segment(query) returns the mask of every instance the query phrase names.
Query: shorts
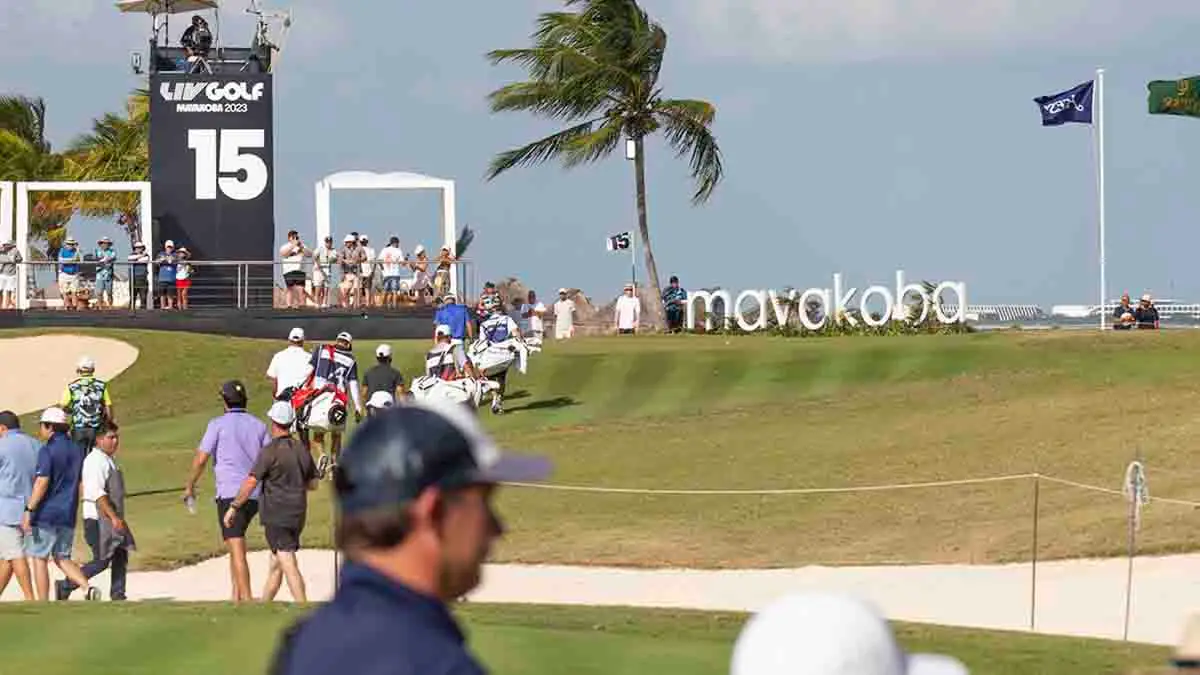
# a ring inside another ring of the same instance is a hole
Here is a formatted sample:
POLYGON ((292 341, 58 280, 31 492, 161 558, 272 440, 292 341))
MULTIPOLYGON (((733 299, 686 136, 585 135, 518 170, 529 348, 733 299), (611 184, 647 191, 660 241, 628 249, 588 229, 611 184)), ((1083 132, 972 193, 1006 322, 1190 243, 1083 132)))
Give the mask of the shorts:
POLYGON ((20 559, 26 556, 26 536, 19 526, 0 525, 0 561, 11 561, 20 559))
POLYGON ((14 293, 17 291, 18 283, 18 279, 17 275, 0 275, 0 293, 14 293))
POLYGON ((50 526, 34 526, 32 531, 25 539, 25 551, 29 557, 41 559, 53 558, 57 560, 62 559, 70 559, 74 541, 74 528, 61 526, 50 526))
POLYGON ((175 289, 188 289, 192 286, 192 282, 190 278, 184 278, 182 279, 177 279, 175 283, 175 289))
POLYGON ((300 540, 301 528, 297 527, 287 527, 271 525, 264 525, 265 533, 265 537, 269 548, 273 553, 284 552, 297 552, 300 547, 300 540))
POLYGON ((283 276, 286 288, 301 287, 305 286, 306 276, 303 271, 291 271, 293 272, 286 272, 283 276))
POLYGON ((97 274, 95 284, 95 291, 98 293, 111 293, 113 290, 113 277, 110 275, 101 276, 100 274, 97 274))
POLYGON ((312 282, 313 288, 329 288, 329 275, 316 270, 313 275, 312 282))
POLYGON ((258 512, 258 503, 255 499, 248 501, 239 508, 235 516, 232 527, 228 528, 224 527, 224 516, 232 502, 233 498, 218 498, 216 502, 218 517, 218 523, 222 533, 222 539, 244 538, 249 525, 258 512))
POLYGON ((156 290, 158 294, 169 294, 174 292, 176 285, 176 281, 172 280, 173 281, 158 280, 156 283, 156 290))
POLYGON ((388 276, 383 278, 382 284, 384 292, 398 292, 402 290, 403 280, 397 276, 388 276))
POLYGON ((341 286, 344 288, 358 287, 359 281, 358 275, 353 273, 344 273, 341 282, 341 286))
POLYGON ((78 275, 72 274, 60 273, 58 277, 58 284, 60 293, 73 293, 79 291, 79 280, 78 275))

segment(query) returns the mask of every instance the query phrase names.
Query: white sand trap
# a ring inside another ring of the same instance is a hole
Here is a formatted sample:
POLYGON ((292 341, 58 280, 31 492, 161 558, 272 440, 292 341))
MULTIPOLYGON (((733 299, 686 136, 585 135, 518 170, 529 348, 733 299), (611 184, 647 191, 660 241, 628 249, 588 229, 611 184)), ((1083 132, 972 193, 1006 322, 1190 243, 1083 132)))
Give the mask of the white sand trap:
MULTIPOLYGON (((965 627, 1023 631, 1029 630, 1030 574, 1029 564, 1007 565, 940 565, 703 571, 676 569, 653 570, 531 565, 489 565, 483 584, 470 599, 485 602, 654 607, 755 612, 773 599, 791 591, 817 588, 850 592, 875 602, 890 619, 965 627)), ((1120 639, 1123 629, 1127 564, 1125 559, 1058 561, 1038 565, 1037 633, 1120 639)), ((1187 615, 1200 609, 1200 554, 1136 558, 1129 638, 1134 641, 1168 645, 1178 642, 1187 615)), ((229 599, 228 558, 223 557, 169 572, 131 573, 127 584, 131 600, 221 601, 229 599)), ((332 597, 334 574, 332 551, 301 551, 300 560, 311 601, 332 597)), ((259 595, 267 567, 266 553, 251 554, 250 564, 255 596, 259 595)), ((4 600, 18 599, 14 581, 3 595, 4 600)), ((107 572, 95 581, 108 598, 107 572)), ((280 599, 289 599, 285 586, 280 599)))
POLYGON ((43 409, 58 402, 66 385, 76 377, 76 366, 80 357, 87 355, 95 360, 97 369, 96 374, 100 379, 109 380, 130 367, 138 358, 138 350, 125 342, 113 339, 64 334, 0 339, 0 362, 3 366, 4 379, 0 386, 0 410, 12 410, 20 415, 43 409))

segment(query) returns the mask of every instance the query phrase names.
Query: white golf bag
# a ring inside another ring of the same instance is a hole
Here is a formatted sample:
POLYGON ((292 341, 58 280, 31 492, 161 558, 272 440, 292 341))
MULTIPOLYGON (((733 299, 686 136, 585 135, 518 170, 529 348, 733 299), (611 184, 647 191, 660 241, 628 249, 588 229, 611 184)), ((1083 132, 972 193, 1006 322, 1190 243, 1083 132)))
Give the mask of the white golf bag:
POLYGON ((494 344, 489 344, 486 339, 480 338, 468 348, 467 356, 485 377, 489 377, 506 372, 516 363, 518 371, 522 374, 526 373, 529 354, 540 351, 540 346, 530 345, 520 338, 514 337, 494 344))
POLYGON ((302 408, 304 424, 306 428, 322 431, 339 431, 344 428, 348 412, 345 404, 337 392, 327 390, 320 393, 308 404, 302 408))
POLYGON ((484 395, 498 388, 498 384, 490 380, 476 380, 472 378, 466 378, 454 380, 447 380, 431 375, 424 375, 413 380, 411 384, 411 392, 414 400, 446 400, 456 403, 469 404, 478 408, 484 395))

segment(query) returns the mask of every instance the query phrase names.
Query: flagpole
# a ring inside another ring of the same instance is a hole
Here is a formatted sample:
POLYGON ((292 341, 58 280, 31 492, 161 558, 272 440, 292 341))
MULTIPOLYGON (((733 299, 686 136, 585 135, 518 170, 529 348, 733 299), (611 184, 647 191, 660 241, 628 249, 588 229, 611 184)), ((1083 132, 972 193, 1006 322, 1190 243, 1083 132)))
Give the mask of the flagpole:
POLYGON ((1102 331, 1106 328, 1107 313, 1106 308, 1106 265, 1105 242, 1106 210, 1105 205, 1105 171, 1104 148, 1104 133, 1103 129, 1105 117, 1104 106, 1104 91, 1103 82, 1104 68, 1096 70, 1096 108, 1098 112, 1098 120, 1095 128, 1097 151, 1099 211, 1099 257, 1100 279, 1100 327, 1102 331))

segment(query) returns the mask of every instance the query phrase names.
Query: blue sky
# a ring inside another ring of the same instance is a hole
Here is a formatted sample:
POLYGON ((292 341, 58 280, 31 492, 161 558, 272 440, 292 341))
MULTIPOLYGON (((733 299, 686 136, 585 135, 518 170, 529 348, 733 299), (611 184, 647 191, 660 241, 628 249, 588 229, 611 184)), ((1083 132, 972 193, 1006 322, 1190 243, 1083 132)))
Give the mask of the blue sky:
MULTIPOLYGON (((1084 303, 1098 295, 1096 185, 1089 127, 1041 128, 1033 97, 1067 89, 1106 69, 1109 296, 1127 290, 1196 301, 1200 293, 1195 257, 1200 249, 1200 120, 1146 114, 1146 82, 1200 74, 1194 36, 1200 33, 1200 2, 1178 0, 642 0, 671 34, 663 83, 669 96, 707 98, 719 109, 714 129, 724 153, 728 177, 709 205, 692 207, 687 167, 658 142, 647 146, 651 230, 661 275, 679 274, 689 288, 718 285, 731 289, 827 286, 839 270, 856 287, 890 283, 899 267, 911 278, 965 281, 972 302, 1084 303)), ((489 66, 482 56, 488 49, 524 45, 537 13, 562 6, 553 0, 404 2, 293 0, 296 21, 276 76, 276 209, 278 229, 314 230, 313 183, 326 174, 348 169, 409 170, 457 180, 459 221, 475 227, 479 279, 516 275, 543 292, 570 285, 600 297, 615 294, 628 275, 629 258, 603 250, 605 236, 635 227, 632 166, 621 156, 571 172, 554 165, 512 172, 486 184, 481 177, 492 154, 554 130, 556 126, 523 114, 489 115, 484 96, 520 71, 489 66)), ((51 142, 63 146, 104 110, 115 110, 138 81, 127 71, 128 56, 149 34, 148 17, 119 15, 108 1, 30 0, 0 3, 0 90, 44 96, 48 104, 51 142)), ((434 243, 439 202, 435 193, 353 193, 334 195, 335 230, 399 235, 406 246, 434 243)), ((243 0, 226 0, 221 29, 226 43, 245 42, 251 27, 243 0)))

